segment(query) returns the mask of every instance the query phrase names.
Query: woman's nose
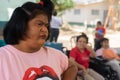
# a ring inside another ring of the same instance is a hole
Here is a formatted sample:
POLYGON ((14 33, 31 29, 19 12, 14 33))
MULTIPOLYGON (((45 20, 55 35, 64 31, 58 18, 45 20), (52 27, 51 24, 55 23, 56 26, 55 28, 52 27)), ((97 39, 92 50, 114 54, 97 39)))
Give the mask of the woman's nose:
POLYGON ((40 30, 42 32, 48 32, 48 29, 45 27, 41 27, 40 30))

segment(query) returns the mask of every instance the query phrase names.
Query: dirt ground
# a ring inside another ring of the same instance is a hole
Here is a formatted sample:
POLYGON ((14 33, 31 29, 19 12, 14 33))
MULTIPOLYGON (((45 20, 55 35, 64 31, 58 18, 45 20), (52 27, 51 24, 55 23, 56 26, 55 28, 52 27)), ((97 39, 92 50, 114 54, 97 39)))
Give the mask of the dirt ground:
MULTIPOLYGON (((86 33, 89 38, 89 42, 92 44, 92 48, 94 44, 94 34, 93 33, 94 29, 93 28, 85 29, 81 27, 75 27, 71 29, 67 28, 69 29, 61 28, 60 30, 60 34, 58 40, 59 43, 63 43, 63 46, 68 48, 69 49, 73 48, 75 46, 75 42, 72 40, 71 42, 71 37, 77 35, 81 34, 81 32, 82 32, 86 33)), ((120 52, 120 31, 117 31, 107 30, 105 37, 107 37, 110 41, 110 46, 114 48, 117 48, 120 52)))
MULTIPOLYGON (((93 33, 94 29, 92 28, 85 29, 84 27, 76 26, 72 27, 68 25, 64 24, 66 25, 63 25, 60 29, 60 34, 58 38, 58 43, 62 43, 63 45, 63 47, 65 47, 70 50, 72 48, 75 46, 75 43, 73 39, 71 41, 71 37, 74 36, 81 34, 81 32, 82 32, 86 33, 89 38, 89 42, 92 44, 92 48, 94 44, 94 34, 93 33)), ((107 29, 107 32, 105 36, 106 37, 110 40, 110 46, 117 49, 119 52, 120 54, 120 31, 115 31, 115 32, 109 29, 107 29)), ((0 39, 2 39, 2 36, 0 36, 0 39)))

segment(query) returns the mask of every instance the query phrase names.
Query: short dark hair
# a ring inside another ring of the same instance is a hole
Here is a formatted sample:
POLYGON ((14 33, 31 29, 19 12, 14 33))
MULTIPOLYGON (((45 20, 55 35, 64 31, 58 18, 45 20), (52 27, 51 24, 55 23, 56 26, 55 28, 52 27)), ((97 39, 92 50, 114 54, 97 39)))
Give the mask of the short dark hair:
POLYGON ((57 11, 53 11, 53 15, 56 16, 57 16, 57 11))
MULTIPOLYGON (((41 14, 45 14, 48 18, 48 20, 49 24, 51 19, 53 8, 54 10, 54 6, 53 3, 49 0, 40 0, 43 1, 44 4, 43 5, 38 3, 28 2, 24 3, 21 7, 17 7, 14 11, 10 19, 6 25, 3 31, 3 36, 6 43, 6 44, 10 44, 15 45, 13 44, 18 44, 20 40, 24 40, 25 38, 28 27, 28 22, 34 18, 38 15, 41 14)), ((48 28, 48 33, 49 31, 48 36, 50 32, 50 25, 48 28)))
POLYGON ((109 39, 107 38, 103 38, 100 40, 100 44, 101 43, 105 41, 109 41, 109 39))
POLYGON ((97 24, 102 25, 102 22, 100 21, 98 21, 97 24))
POLYGON ((76 42, 79 42, 77 41, 81 38, 85 38, 86 39, 86 43, 88 43, 88 39, 89 40, 86 34, 84 33, 80 34, 82 35, 77 36, 76 42))

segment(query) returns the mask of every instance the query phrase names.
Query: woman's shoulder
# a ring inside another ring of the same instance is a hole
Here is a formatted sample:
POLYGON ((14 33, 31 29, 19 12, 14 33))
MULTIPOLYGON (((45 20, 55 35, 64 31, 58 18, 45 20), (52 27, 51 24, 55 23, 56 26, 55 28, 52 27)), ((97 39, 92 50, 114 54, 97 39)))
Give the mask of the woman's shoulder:
POLYGON ((67 59, 68 58, 66 54, 61 51, 51 47, 43 47, 46 49, 47 53, 48 54, 57 58, 63 59, 67 59))
POLYGON ((60 50, 47 46, 44 46, 43 48, 50 51, 61 52, 60 50))
POLYGON ((9 45, 5 45, 5 46, 0 47, 0 57, 3 56, 1 57, 6 56, 8 55, 8 53, 9 45))
POLYGON ((0 53, 4 51, 6 51, 7 48, 11 46, 8 45, 7 45, 0 47, 0 53))
POLYGON ((59 55, 64 54, 62 51, 51 47, 45 46, 42 48, 46 49, 47 52, 51 54, 61 54, 59 55))

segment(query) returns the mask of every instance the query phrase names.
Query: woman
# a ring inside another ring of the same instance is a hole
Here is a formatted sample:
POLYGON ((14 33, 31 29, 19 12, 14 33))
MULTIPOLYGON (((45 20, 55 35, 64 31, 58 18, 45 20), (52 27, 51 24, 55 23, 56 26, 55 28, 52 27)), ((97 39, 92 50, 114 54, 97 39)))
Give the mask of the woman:
POLYGON ((104 80, 104 78, 100 75, 91 69, 89 69, 89 61, 90 61, 89 57, 92 56, 90 57, 95 57, 95 53, 92 48, 93 47, 88 46, 88 38, 83 32, 82 35, 78 36, 77 35, 76 43, 76 47, 73 48, 70 52, 70 59, 77 65, 79 72, 78 70, 78 74, 83 76, 85 79, 86 80, 104 80))
POLYGON ((100 45, 101 43, 101 48, 96 51, 96 56, 101 56, 103 59, 108 60, 105 64, 109 65, 112 69, 116 72, 119 79, 117 80, 120 80, 120 58, 116 50, 110 47, 109 43, 109 39, 107 38, 103 38, 102 40, 101 38, 100 45))
POLYGON ((48 38, 50 33, 50 28, 49 24, 51 19, 52 12, 54 8, 54 7, 53 3, 49 0, 41 0, 41 2, 39 3, 27 2, 20 7, 18 7, 15 9, 11 18, 6 25, 3 33, 4 39, 7 45, 0 48, 0 80, 36 80, 40 79, 45 80, 74 80, 76 73, 72 73, 71 75, 71 71, 75 70, 77 71, 75 67, 68 59, 63 53, 55 49, 49 47, 45 47, 43 46, 45 42, 48 38))

